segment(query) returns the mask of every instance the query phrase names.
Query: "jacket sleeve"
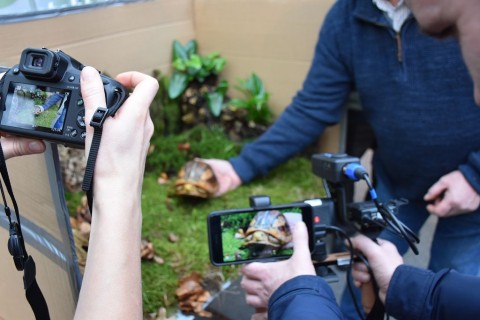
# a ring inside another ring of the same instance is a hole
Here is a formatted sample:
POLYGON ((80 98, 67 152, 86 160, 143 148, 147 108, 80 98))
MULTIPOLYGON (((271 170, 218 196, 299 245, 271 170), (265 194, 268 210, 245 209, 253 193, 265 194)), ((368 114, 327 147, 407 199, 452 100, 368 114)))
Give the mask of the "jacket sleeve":
POLYGON ((344 319, 337 304, 333 292, 331 288, 324 279, 318 276, 298 276, 286 282, 275 291, 269 301, 268 314, 268 319, 272 320, 279 319, 299 319, 306 320, 313 319, 317 320, 324 319, 332 320, 339 319, 344 319))
POLYGON ((475 152, 471 152, 466 163, 459 166, 459 169, 462 173, 466 179, 475 190, 480 194, 480 150, 475 152))
POLYGON ((344 17, 352 17, 335 4, 326 17, 317 42, 313 60, 302 88, 293 99, 291 103, 273 125, 258 140, 245 146, 239 156, 229 160, 244 184, 258 176, 266 175, 270 170, 279 165, 311 144, 321 135, 326 127, 339 122, 343 105, 344 105, 352 88, 352 77, 346 62, 346 57, 350 51, 346 48, 351 44, 346 41, 339 41, 336 34, 348 32, 345 26, 349 20, 344 17))
POLYGON ((480 277, 461 274, 449 269, 445 269, 437 273, 409 266, 402 265, 397 268, 393 276, 388 289, 386 300, 386 310, 388 314, 398 319, 436 319, 440 320, 447 319, 477 319, 480 314, 480 305, 478 302, 478 292, 480 292, 480 277))

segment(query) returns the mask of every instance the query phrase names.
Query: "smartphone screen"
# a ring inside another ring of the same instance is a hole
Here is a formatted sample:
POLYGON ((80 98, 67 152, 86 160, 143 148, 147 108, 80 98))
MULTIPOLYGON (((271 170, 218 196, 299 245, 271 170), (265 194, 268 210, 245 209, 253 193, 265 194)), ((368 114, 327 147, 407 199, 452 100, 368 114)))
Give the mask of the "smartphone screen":
POLYGON ((212 264, 219 266, 224 265, 243 263, 254 261, 269 261, 289 258, 293 253, 292 231, 298 221, 304 221, 307 226, 311 252, 313 248, 313 226, 312 209, 310 205, 305 203, 296 203, 287 205, 273 206, 257 209, 251 208, 216 211, 209 214, 208 219, 208 226, 210 257, 212 264))

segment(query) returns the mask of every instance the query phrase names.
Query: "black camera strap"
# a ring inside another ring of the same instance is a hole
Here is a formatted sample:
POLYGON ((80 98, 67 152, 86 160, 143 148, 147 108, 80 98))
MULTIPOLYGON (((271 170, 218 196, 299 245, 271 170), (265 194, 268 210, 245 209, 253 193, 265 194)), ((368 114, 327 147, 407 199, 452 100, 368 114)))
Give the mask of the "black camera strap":
POLYGON ((41 320, 49 320, 50 318, 47 303, 40 289, 36 280, 36 270, 35 263, 32 256, 27 253, 21 228, 20 215, 17 203, 14 196, 7 169, 3 149, 0 142, 0 172, 4 183, 14 207, 16 217, 16 221, 12 220, 10 208, 8 207, 6 197, 2 183, 0 181, 0 189, 4 204, 4 210, 8 219, 9 225, 9 232, 8 249, 13 258, 16 267, 18 271, 24 271, 23 281, 26 297, 34 313, 36 319, 41 320))
POLYGON ((114 115, 109 113, 109 109, 105 108, 99 107, 95 112, 90 122, 90 126, 94 127, 94 132, 86 166, 82 188, 82 190, 86 192, 89 208, 91 213, 93 213, 93 188, 94 180, 93 182, 94 170, 97 156, 100 145, 103 128, 103 124, 107 117, 114 115))

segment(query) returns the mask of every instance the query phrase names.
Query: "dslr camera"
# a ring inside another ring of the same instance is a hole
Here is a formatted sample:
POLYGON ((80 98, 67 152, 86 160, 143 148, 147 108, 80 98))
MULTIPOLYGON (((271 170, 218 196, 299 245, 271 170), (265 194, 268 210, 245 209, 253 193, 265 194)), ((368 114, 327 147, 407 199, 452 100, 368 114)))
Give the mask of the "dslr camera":
MULTIPOLYGON (((44 48, 27 48, 22 52, 19 64, 11 67, 0 81, 0 131, 22 136, 40 139, 77 148, 84 148, 86 133, 85 114, 84 105, 80 89, 80 73, 84 65, 60 50, 54 51, 44 48)), ((104 87, 107 108, 106 115, 113 115, 128 97, 128 91, 121 84, 105 75, 101 75, 104 87)))

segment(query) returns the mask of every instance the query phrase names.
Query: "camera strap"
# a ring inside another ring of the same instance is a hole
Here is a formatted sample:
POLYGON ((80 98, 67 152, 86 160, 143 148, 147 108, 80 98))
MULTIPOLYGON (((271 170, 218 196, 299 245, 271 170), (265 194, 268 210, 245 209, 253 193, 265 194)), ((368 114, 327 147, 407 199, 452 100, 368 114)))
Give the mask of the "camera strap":
POLYGON ((113 114, 116 110, 113 111, 111 115, 109 112, 109 109, 100 107, 94 113, 90 122, 90 126, 94 127, 94 132, 90 149, 87 161, 86 166, 82 188, 83 191, 86 192, 88 203, 89 208, 91 213, 93 213, 93 182, 94 170, 97 156, 100 145, 103 128, 103 124, 108 116, 113 116, 113 114))
POLYGON ((16 217, 16 221, 12 220, 11 212, 8 206, 6 197, 2 183, 0 181, 0 189, 4 204, 4 210, 8 219, 9 225, 9 232, 8 249, 13 258, 16 267, 18 271, 24 271, 23 281, 26 297, 34 313, 36 319, 46 320, 50 319, 47 303, 40 289, 36 280, 36 270, 35 263, 32 256, 27 253, 21 228, 20 215, 17 203, 14 196, 7 169, 3 149, 0 142, 0 172, 4 183, 14 207, 16 217))

